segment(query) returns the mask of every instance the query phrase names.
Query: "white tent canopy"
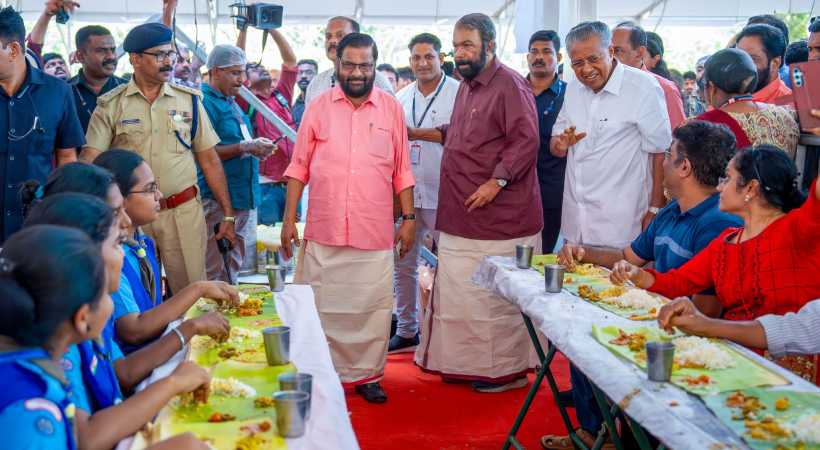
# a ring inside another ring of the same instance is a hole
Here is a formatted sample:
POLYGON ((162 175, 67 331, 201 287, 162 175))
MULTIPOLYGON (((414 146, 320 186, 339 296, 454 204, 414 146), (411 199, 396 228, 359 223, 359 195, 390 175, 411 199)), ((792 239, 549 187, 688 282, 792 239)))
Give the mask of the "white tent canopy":
MULTIPOLYGON (((544 10, 554 13, 563 9, 562 16, 567 16, 571 10, 577 11, 574 19, 596 17, 610 24, 625 19, 638 21, 648 27, 653 27, 659 22, 666 25, 709 26, 732 25, 756 14, 779 12, 810 13, 816 0, 468 0, 416 0, 406 1, 384 0, 275 0, 270 2, 284 5, 286 24, 323 24, 330 16, 341 15, 353 17, 368 25, 418 25, 452 23, 466 13, 480 12, 501 20, 509 20, 511 16, 543 17, 544 10)), ((82 22, 144 22, 150 15, 161 11, 161 0, 77 0, 82 6, 75 12, 75 19, 82 22)), ((195 15, 198 23, 204 25, 213 21, 224 24, 231 22, 229 5, 243 0, 179 0, 177 11, 177 22, 183 24, 193 23, 195 15)), ((23 12, 25 20, 36 20, 42 10, 44 0, 0 0, 0 4, 10 5, 23 12)))

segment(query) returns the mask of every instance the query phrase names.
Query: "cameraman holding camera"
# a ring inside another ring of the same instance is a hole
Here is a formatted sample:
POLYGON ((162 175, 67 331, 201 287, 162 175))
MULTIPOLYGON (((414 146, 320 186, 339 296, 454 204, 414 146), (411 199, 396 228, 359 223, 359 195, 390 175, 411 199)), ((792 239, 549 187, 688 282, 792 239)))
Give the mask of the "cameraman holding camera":
MULTIPOLYGON (((277 115, 291 128, 296 130, 291 108, 298 73, 297 66, 297 58, 292 48, 282 33, 276 29, 267 29, 262 32, 267 32, 274 41, 283 60, 279 81, 274 84, 269 72, 261 63, 250 63, 246 65, 247 80, 246 85, 257 98, 277 115)), ((258 223, 272 226, 284 219, 285 197, 287 185, 283 175, 289 164, 295 143, 284 137, 278 144, 278 150, 259 165, 259 177, 261 200, 258 209, 258 223)), ((275 141, 283 134, 261 114, 251 108, 243 98, 237 97, 236 102, 250 118, 255 138, 265 138, 275 141)), ((236 46, 244 51, 247 37, 247 21, 237 20, 237 26, 239 33, 236 46)))

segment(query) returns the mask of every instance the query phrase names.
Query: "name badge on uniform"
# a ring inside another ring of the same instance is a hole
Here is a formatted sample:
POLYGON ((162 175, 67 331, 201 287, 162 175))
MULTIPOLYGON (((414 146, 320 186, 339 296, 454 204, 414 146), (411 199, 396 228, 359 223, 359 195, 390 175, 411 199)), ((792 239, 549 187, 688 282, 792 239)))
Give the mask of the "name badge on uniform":
POLYGON ((121 126, 136 124, 140 124, 141 123, 141 119, 139 118, 135 118, 137 119, 131 119, 121 120, 121 126))
POLYGON ((419 164, 420 162, 420 145, 414 143, 410 148, 410 156, 411 164, 419 164))
POLYGON ((243 123, 241 123, 240 126, 241 133, 243 137, 243 140, 252 140, 252 137, 248 130, 246 125, 243 123))

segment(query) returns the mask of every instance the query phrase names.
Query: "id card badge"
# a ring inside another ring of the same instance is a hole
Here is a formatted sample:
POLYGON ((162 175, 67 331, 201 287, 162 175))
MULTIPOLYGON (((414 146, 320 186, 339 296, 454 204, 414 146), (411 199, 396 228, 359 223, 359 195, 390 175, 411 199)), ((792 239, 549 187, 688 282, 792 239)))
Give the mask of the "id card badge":
POLYGON ((416 164, 416 165, 420 163, 420 145, 418 144, 414 144, 410 146, 410 154, 411 164, 416 164))
POLYGON ((243 137, 243 140, 251 140, 253 139, 247 128, 247 127, 243 122, 240 126, 241 133, 243 137))

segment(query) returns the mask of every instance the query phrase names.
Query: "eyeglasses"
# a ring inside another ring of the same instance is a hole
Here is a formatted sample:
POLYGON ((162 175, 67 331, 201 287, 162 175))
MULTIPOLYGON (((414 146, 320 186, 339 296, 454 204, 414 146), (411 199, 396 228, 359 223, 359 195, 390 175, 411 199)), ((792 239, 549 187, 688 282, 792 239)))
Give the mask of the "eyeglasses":
POLYGON ((172 51, 168 52, 160 51, 155 53, 143 52, 137 52, 141 54, 151 55, 156 57, 157 62, 161 63, 165 61, 166 58, 170 59, 171 62, 175 62, 179 57, 179 53, 172 51))
POLYGON ((152 195, 155 199, 159 199, 160 192, 158 188, 158 185, 155 181, 148 189, 141 191, 130 191, 129 194, 138 194, 136 193, 144 194, 148 194, 152 195))
POLYGON ((372 72, 375 66, 375 63, 369 63, 357 64, 345 61, 339 60, 340 64, 343 70, 347 72, 351 72, 355 70, 355 68, 359 68, 361 72, 366 73, 372 72))
POLYGON ((668 149, 664 151, 664 159, 670 159, 673 155, 673 153, 671 151, 671 147, 668 148, 668 149))
POLYGON ((589 65, 593 66, 597 63, 603 58, 607 51, 606 49, 600 56, 594 57, 589 57, 585 60, 576 60, 571 62, 571 67, 575 70, 581 69, 583 67, 588 63, 589 65))
POLYGON ((723 186, 728 183, 731 179, 732 178, 726 177, 719 177, 718 180, 718 186, 723 186))

